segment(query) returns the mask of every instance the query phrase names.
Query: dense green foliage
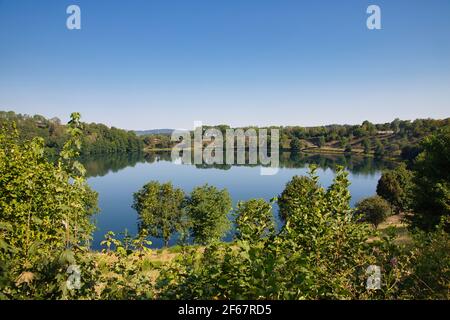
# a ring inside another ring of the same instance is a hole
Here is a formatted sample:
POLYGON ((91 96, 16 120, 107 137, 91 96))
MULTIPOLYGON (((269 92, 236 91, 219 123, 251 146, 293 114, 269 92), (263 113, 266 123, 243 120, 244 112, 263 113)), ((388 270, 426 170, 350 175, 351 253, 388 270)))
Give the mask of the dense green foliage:
MULTIPOLYGON (((37 115, 32 116, 17 114, 11 111, 8 112, 0 111, 0 127, 9 127, 14 122, 18 128, 19 134, 19 142, 27 141, 35 137, 39 137, 43 138, 45 148, 48 155, 54 155, 61 151, 65 143, 69 137, 66 126, 61 124, 61 121, 57 118, 47 119, 43 116, 37 115)), ((80 152, 84 155, 113 153, 124 152, 141 152, 144 146, 142 141, 134 132, 122 130, 112 127, 110 128, 102 124, 91 123, 89 124, 85 123, 82 136, 80 136, 81 146, 80 152)))
POLYGON ((376 227, 388 217, 391 213, 391 209, 389 203, 380 196, 374 196, 372 197, 366 198, 357 203, 356 207, 357 213, 361 218, 363 222, 364 221, 368 222, 372 224, 376 227))
MULTIPOLYGON (((244 130, 253 129, 257 132, 261 129, 280 129, 280 149, 294 152, 305 151, 315 151, 322 149, 327 152, 338 152, 372 154, 377 158, 390 157, 400 157, 406 160, 411 160, 417 154, 420 143, 425 137, 436 132, 440 129, 450 125, 450 118, 441 120, 427 119, 419 119, 412 121, 405 121, 396 119, 390 123, 374 124, 366 120, 360 125, 332 125, 313 127, 302 127, 298 126, 280 127, 274 126, 262 128, 251 127, 234 128, 244 130)), ((169 148, 174 145, 170 141, 170 135, 149 135, 145 137, 146 144, 149 149, 169 148)), ((218 125, 216 126, 203 126, 204 131, 210 128, 215 128, 221 131, 224 137, 230 126, 226 125, 218 125)))
POLYGON ((65 143, 59 159, 56 164, 49 163, 44 156, 44 143, 42 138, 35 138, 31 141, 20 145, 13 126, 12 130, 3 129, 0 133, 0 214, 2 230, 1 262, 8 264, 9 287, 1 293, 6 297, 33 294, 43 289, 48 295, 62 289, 49 283, 41 287, 29 285, 45 279, 45 268, 58 268, 54 265, 47 265, 48 261, 57 261, 56 265, 70 259, 71 255, 66 249, 87 245, 94 227, 89 218, 97 211, 97 195, 89 188, 84 179, 84 169, 78 162, 71 160, 77 156, 80 144, 81 125, 78 114, 72 114, 72 119, 68 126, 69 139, 65 143))
MULTIPOLYGON (((376 124, 365 121, 360 125, 332 125, 316 127, 301 127, 297 126, 261 128, 255 127, 243 127, 244 130, 250 129, 269 129, 273 128, 280 129, 280 148, 284 150, 290 150, 294 152, 318 148, 322 148, 326 150, 372 154, 379 158, 386 156, 395 156, 407 160, 412 160, 420 151, 419 145, 423 138, 450 124, 450 119, 439 120, 427 119, 418 119, 414 121, 404 121, 396 119, 390 123, 376 124)), ((142 150, 171 149, 177 142, 171 140, 170 134, 166 133, 149 134, 139 137, 134 132, 108 127, 102 124, 86 124, 82 139, 82 154, 99 154, 123 152, 137 152, 142 150)), ((39 115, 32 116, 17 114, 11 111, 0 111, 0 127, 15 122, 19 128, 20 136, 20 141, 27 141, 34 137, 42 137, 48 154, 54 155, 61 150, 67 138, 65 127, 58 118, 47 119, 39 115)), ((217 128, 225 135, 225 130, 231 128, 227 125, 218 125, 216 126, 204 126, 203 131, 212 128, 217 128)))
MULTIPOLYGON (((295 138, 310 142, 320 147, 326 145, 334 147, 344 147, 350 142, 353 149, 365 149, 375 151, 378 143, 381 152, 381 147, 386 148, 390 154, 396 154, 405 147, 417 146, 421 139, 426 136, 435 132, 439 129, 450 124, 450 119, 441 120, 423 119, 418 119, 414 121, 404 121, 396 119, 390 123, 380 124, 373 124, 368 121, 364 121, 361 125, 333 125, 318 127, 281 127, 281 141, 289 141, 295 138)), ((285 145, 282 147, 290 147, 285 145)))
MULTIPOLYGON (((345 171, 338 166, 333 184, 326 189, 319 185, 316 169, 312 168, 309 177, 293 177, 279 197, 278 204, 284 209, 285 225, 276 233, 273 227, 272 204, 260 199, 240 202, 235 211, 237 231, 234 241, 230 243, 218 242, 229 227, 227 216, 231 209, 229 192, 207 185, 195 188, 182 206, 184 194, 170 184, 149 183, 135 195, 137 209, 158 216, 174 211, 185 210, 194 239, 203 246, 183 245, 176 250, 161 252, 168 259, 154 260, 159 251, 149 249, 148 232, 143 226, 135 239, 126 233, 121 241, 113 232, 107 233, 102 244, 106 249, 101 253, 88 250, 88 243, 93 227, 89 219, 96 210, 96 195, 87 185, 84 178, 85 168, 76 160, 83 135, 83 127, 78 114, 74 114, 66 129, 68 137, 56 162, 51 164, 44 156, 44 142, 39 138, 24 142, 10 129, 3 127, 0 139, 0 299, 254 299, 450 299, 450 249, 448 209, 448 131, 433 135, 424 142, 424 152, 418 157, 414 173, 412 199, 414 214, 413 226, 434 225, 425 232, 414 232, 406 247, 395 240, 395 228, 380 233, 361 219, 350 206, 349 182, 345 171), (368 267, 380 266, 382 276, 380 289, 367 289, 368 267), (431 210, 424 206, 425 195, 431 210)), ((358 205, 358 213, 367 216, 378 204, 372 201, 368 206, 358 205)), ((146 227, 154 227, 153 216, 146 227)), ((365 123, 368 131, 373 130, 369 123, 365 123)))
POLYGON ((436 231, 430 233, 418 232, 414 234, 414 243, 416 247, 413 250, 413 257, 411 267, 411 276, 406 280, 404 285, 408 290, 410 295, 416 299, 433 299, 446 300, 450 299, 450 237, 448 230, 450 220, 445 220, 437 226, 436 231))
POLYGON ((173 147, 177 142, 172 142, 171 140, 171 136, 167 134, 150 134, 142 137, 145 147, 152 150, 161 149, 169 149, 173 147))
POLYGON ((264 199, 252 199, 247 201, 238 203, 236 211, 236 238, 240 240, 246 240, 250 242, 256 242, 274 234, 275 230, 275 225, 271 203, 267 203, 264 199))
POLYGON ((152 181, 143 186, 143 188, 134 194, 134 199, 133 208, 138 212, 140 221, 140 228, 148 230, 150 235, 163 239, 165 246, 167 246, 170 238, 174 232, 181 230, 183 217, 183 204, 185 196, 183 190, 176 188, 170 183, 161 184, 156 181, 152 181))
MULTIPOLYGON (((161 271, 158 281, 159 296, 163 298, 178 299, 371 299, 413 298, 416 289, 423 286, 422 282, 427 276, 437 280, 431 286, 439 291, 432 294, 424 293, 424 297, 434 297, 440 295, 448 298, 448 258, 441 267, 439 275, 433 276, 433 272, 429 269, 413 274, 411 270, 418 270, 415 261, 423 261, 424 256, 430 257, 430 253, 424 246, 409 252, 394 244, 390 236, 374 241, 369 241, 376 233, 364 223, 358 222, 349 205, 349 198, 345 197, 348 184, 345 171, 339 170, 334 183, 328 190, 314 187, 311 191, 316 194, 308 206, 293 207, 285 225, 279 233, 268 238, 262 238, 258 241, 250 241, 238 237, 232 244, 216 243, 209 245, 202 251, 194 249, 188 250, 176 261, 161 271), (371 265, 379 265, 383 273, 383 284, 380 290, 366 290, 367 268, 371 265)), ((446 244, 438 247, 431 263, 441 264, 436 258, 448 257, 448 238, 446 244)), ((247 220, 250 229, 258 230, 257 220, 247 220)), ((314 182, 318 179, 313 170, 310 177, 314 182)), ((239 211, 247 215, 248 211, 239 211)))
POLYGON ((314 203, 313 199, 316 194, 318 187, 317 183, 310 177, 300 176, 294 176, 286 185, 286 187, 278 198, 279 212, 280 217, 283 221, 287 220, 289 214, 294 211, 295 208, 301 207, 305 211, 311 209, 309 206, 314 203))
POLYGON ((422 145, 423 151, 417 158, 414 168, 414 193, 413 206, 415 214, 413 217, 413 225, 428 230, 438 224, 442 216, 446 217, 450 217, 450 128, 447 128, 438 133, 426 138, 422 145))
POLYGON ((291 151, 296 153, 300 152, 303 147, 303 145, 300 140, 296 137, 295 137, 290 140, 290 149, 291 151))
POLYGON ((228 216, 232 208, 232 202, 229 194, 226 189, 218 190, 215 186, 206 185, 194 188, 187 200, 187 204, 186 208, 188 216, 191 222, 192 233, 195 243, 201 244, 205 244, 220 240, 230 228, 230 223, 228 216))
POLYGON ((383 173, 377 185, 377 194, 391 204, 396 213, 403 212, 410 210, 412 196, 411 194, 413 185, 412 180, 413 176, 412 172, 408 170, 404 164, 401 164, 393 170, 388 170, 383 173))

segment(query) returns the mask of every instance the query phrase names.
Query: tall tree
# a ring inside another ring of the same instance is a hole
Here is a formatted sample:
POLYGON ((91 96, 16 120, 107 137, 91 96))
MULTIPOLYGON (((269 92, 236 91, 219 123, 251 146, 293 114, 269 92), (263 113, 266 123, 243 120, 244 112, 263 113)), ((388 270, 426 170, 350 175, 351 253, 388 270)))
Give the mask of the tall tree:
POLYGON ((414 170, 415 174, 414 179, 414 199, 413 206, 415 214, 412 219, 413 225, 426 230, 430 230, 439 223, 441 216, 450 216, 450 126, 440 132, 425 139, 422 144, 424 150, 417 158, 414 170))
POLYGON ((371 144, 370 139, 366 138, 364 138, 363 142, 362 142, 364 150, 365 155, 366 154, 369 154, 371 150, 371 144))
POLYGON ((191 224, 192 234, 195 242, 201 244, 207 244, 221 239, 230 228, 230 222, 227 215, 232 210, 232 203, 230 195, 226 189, 218 190, 216 187, 206 184, 203 186, 197 187, 191 192, 190 196, 187 200, 187 207, 186 207, 191 224))
POLYGON ((375 152, 374 154, 376 158, 380 158, 384 157, 385 153, 385 149, 383 144, 380 139, 376 139, 375 144, 375 152))
POLYGON ((318 140, 318 146, 321 147, 325 146, 326 141, 324 136, 320 136, 318 140))
POLYGON ((174 232, 179 231, 182 225, 183 211, 183 203, 185 196, 184 192, 180 189, 174 187, 170 182, 162 184, 156 181, 151 181, 145 185, 138 192, 134 193, 134 201, 132 207, 138 212, 140 221, 140 229, 148 229, 149 235, 163 239, 165 247, 167 246, 170 238, 174 232))
POLYGON ((290 142, 290 148, 293 153, 297 153, 301 151, 302 147, 302 143, 301 142, 297 137, 293 137, 290 142))
POLYGON ((412 172, 408 170, 404 164, 400 164, 398 167, 393 170, 388 170, 384 172, 378 182, 376 192, 377 190, 377 194, 389 202, 394 210, 398 213, 401 211, 408 211, 411 205, 412 191, 412 172))

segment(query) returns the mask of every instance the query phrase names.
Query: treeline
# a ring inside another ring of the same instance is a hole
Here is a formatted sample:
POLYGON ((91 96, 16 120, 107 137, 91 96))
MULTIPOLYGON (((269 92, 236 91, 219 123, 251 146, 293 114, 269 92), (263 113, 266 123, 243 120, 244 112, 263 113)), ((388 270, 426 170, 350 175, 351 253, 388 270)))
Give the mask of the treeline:
MULTIPOLYGON (((373 155, 378 158, 389 157, 398 157, 402 159, 412 161, 421 151, 420 142, 427 136, 442 128, 450 125, 450 119, 439 120, 429 119, 420 119, 409 121, 396 119, 390 123, 376 124, 366 121, 359 125, 332 125, 313 127, 301 127, 297 126, 283 127, 274 126, 265 128, 251 127, 239 128, 244 130, 253 129, 257 132, 261 129, 280 129, 280 149, 297 153, 302 151, 358 153, 368 155, 373 155)), ((84 123, 81 154, 88 155, 128 152, 138 152, 142 150, 163 150, 170 149, 178 143, 171 140, 171 135, 162 133, 139 136, 134 132, 94 123, 84 123)), ((20 133, 20 140, 25 141, 35 137, 44 137, 46 152, 50 155, 54 155, 59 152, 67 139, 65 127, 58 118, 48 119, 39 115, 30 116, 15 113, 11 111, 0 111, 0 127, 15 122, 20 133)), ((219 125, 217 126, 204 126, 203 130, 214 128, 219 129, 225 138, 226 130, 231 128, 227 125, 219 125)), ((268 140, 270 143, 270 130, 268 130, 268 140)), ((209 144, 206 140, 204 145, 209 144)))
POLYGON ((67 129, 69 136, 56 163, 49 163, 43 154, 44 146, 42 137, 19 143, 18 135, 2 129, 0 139, 0 298, 5 299, 396 299, 449 299, 450 270, 449 205, 450 184, 449 165, 450 130, 441 130, 425 140, 412 172, 397 172, 380 187, 379 194, 391 195, 386 191, 391 185, 395 190, 405 187, 404 181, 409 181, 406 194, 401 190, 388 203, 394 207, 409 208, 415 218, 408 223, 412 237, 407 246, 395 241, 395 228, 383 234, 371 226, 373 207, 361 205, 356 211, 350 207, 349 181, 343 168, 338 168, 333 182, 328 188, 321 187, 314 167, 308 177, 293 177, 281 194, 269 202, 263 199, 253 199, 240 203, 233 209, 228 191, 206 185, 195 188, 189 195, 168 183, 149 182, 135 193, 133 206, 140 215, 140 232, 135 238, 126 233, 124 239, 117 239, 111 231, 105 235, 103 253, 89 252, 89 242, 93 228, 90 217, 97 211, 97 196, 86 184, 84 167, 74 159, 78 156, 82 129, 78 114, 73 114, 67 129), (147 238, 150 233, 167 240, 175 231, 180 233, 180 248, 175 257, 162 263, 155 263, 147 238), (229 214, 234 215, 237 232, 231 244, 220 241, 230 228, 229 214), (276 200, 285 223, 281 230, 275 230, 272 207, 276 200), (381 282, 372 281, 374 266, 381 275, 381 282), (187 237, 192 237, 197 246, 186 245, 187 237))
MULTIPOLYGON (((390 123, 374 124, 366 120, 360 125, 332 125, 313 127, 302 127, 298 126, 280 127, 273 126, 265 128, 253 127, 246 127, 238 128, 244 130, 253 129, 257 131, 261 129, 280 129, 280 149, 293 152, 308 151, 317 151, 321 149, 330 152, 336 151, 350 153, 355 152, 367 155, 371 154, 379 158, 387 156, 394 157, 400 157, 405 160, 413 160, 420 152, 420 142, 427 136, 442 128, 450 125, 450 118, 441 120, 427 119, 419 119, 412 121, 396 119, 390 123)), ((167 149, 173 147, 176 142, 171 141, 169 134, 158 134, 156 135, 147 135, 143 137, 147 149, 167 149)), ((218 125, 216 126, 203 126, 203 131, 213 128, 220 130, 225 138, 226 130, 232 128, 227 125, 218 125)), ((270 142, 270 130, 268 130, 269 138, 270 142)))
POLYGON ((414 159, 420 151, 420 143, 423 138, 435 132, 441 128, 450 125, 450 119, 439 120, 429 119, 419 119, 412 121, 396 119, 390 123, 378 124, 374 124, 368 121, 364 121, 361 125, 330 125, 318 127, 303 128, 301 127, 283 127, 281 133, 281 142, 282 148, 297 150, 312 148, 316 147, 320 148, 341 149, 345 152, 350 152, 355 151, 366 154, 373 154, 377 157, 392 156, 400 156, 404 159, 414 159))
MULTIPOLYGON (((58 154, 62 149, 68 138, 67 129, 58 118, 54 118, 48 119, 42 116, 38 115, 31 116, 27 115, 17 114, 11 111, 0 111, 0 127, 8 127, 13 123, 15 123, 19 133, 19 141, 27 141, 35 137, 43 137, 47 155, 52 156, 58 154)), ((81 138, 81 155, 88 155, 130 152, 139 152, 143 150, 144 145, 141 139, 133 132, 120 129, 113 127, 110 128, 103 124, 89 123, 83 123, 83 134, 81 138)))

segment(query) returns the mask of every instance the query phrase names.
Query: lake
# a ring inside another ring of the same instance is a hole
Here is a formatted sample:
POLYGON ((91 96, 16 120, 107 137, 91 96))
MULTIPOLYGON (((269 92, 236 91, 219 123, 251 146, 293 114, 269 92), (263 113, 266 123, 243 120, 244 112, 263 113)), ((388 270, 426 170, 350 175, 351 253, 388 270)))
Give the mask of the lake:
MULTIPOLYGON (((99 205, 101 212, 94 217, 97 228, 94 234, 92 249, 100 250, 100 242, 106 232, 112 231, 118 234, 126 229, 134 236, 137 232, 138 217, 136 211, 132 209, 133 193, 139 190, 143 185, 152 180, 163 182, 172 182, 174 186, 182 188, 187 194, 195 187, 206 183, 221 188, 226 188, 232 197, 234 205, 239 201, 254 198, 262 198, 269 200, 282 192, 287 182, 295 175, 307 175, 309 164, 315 164, 319 166, 318 173, 322 186, 327 187, 331 184, 334 177, 334 169, 336 165, 343 165, 349 172, 349 178, 351 182, 350 191, 352 196, 351 203, 353 205, 362 198, 374 195, 377 183, 383 169, 394 167, 396 163, 355 156, 310 154, 299 154, 281 153, 278 174, 270 176, 260 176, 260 166, 256 165, 230 165, 201 166, 171 163, 170 152, 158 152, 142 154, 123 154, 84 158, 82 162, 87 169, 88 183, 99 195, 99 205)), ((151 238, 153 248, 161 248, 163 243, 161 239, 151 238)), ((275 206, 274 214, 278 222, 277 208, 275 206)), ((176 244, 176 236, 168 244, 176 244)), ((233 233, 229 233, 225 240, 231 239, 233 233)))

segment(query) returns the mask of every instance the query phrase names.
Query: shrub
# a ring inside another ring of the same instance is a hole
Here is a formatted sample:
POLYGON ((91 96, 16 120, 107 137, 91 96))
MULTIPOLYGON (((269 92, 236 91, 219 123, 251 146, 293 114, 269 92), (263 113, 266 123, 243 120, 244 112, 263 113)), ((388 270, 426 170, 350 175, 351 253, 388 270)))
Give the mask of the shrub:
POLYGON ((449 168, 450 160, 450 128, 448 127, 439 132, 425 139, 422 145, 424 150, 417 158, 414 170, 414 199, 413 203, 414 215, 412 218, 413 227, 418 227, 425 230, 432 230, 440 221, 441 217, 446 217, 450 216, 450 172, 449 168))
POLYGON ((382 222, 389 216, 391 212, 390 207, 388 202, 379 196, 375 196, 364 199, 357 203, 356 207, 357 209, 357 213, 361 216, 363 221, 369 222, 376 227, 382 222))
POLYGON ((194 188, 187 200, 187 204, 186 208, 190 221, 192 234, 194 238, 194 242, 200 244, 205 244, 220 240, 230 228, 230 222, 228 218, 228 214, 232 208, 232 204, 230 196, 226 189, 220 190, 213 186, 206 185, 194 188))
POLYGON ((389 202, 396 212, 407 211, 411 208, 412 194, 412 186, 413 188, 412 180, 413 176, 412 172, 408 170, 404 164, 400 164, 396 169, 383 172, 383 173, 377 184, 377 194, 389 202))
POLYGON ((278 197, 277 202, 279 206, 279 212, 280 218, 284 221, 286 221, 290 213, 294 211, 297 208, 301 208, 307 212, 314 203, 314 196, 319 188, 317 182, 309 177, 301 176, 294 176, 286 185, 284 190, 278 197))
POLYGON ((264 199, 252 199, 245 202, 239 202, 237 208, 235 215, 236 215, 236 238, 242 240, 247 240, 253 242, 258 241, 273 234, 275 230, 275 224, 273 216, 271 203, 267 203, 264 199))
POLYGON ((68 250, 88 246, 93 228, 90 218, 97 210, 97 194, 90 189, 84 179, 84 167, 73 159, 79 154, 80 140, 82 126, 79 120, 79 114, 73 113, 68 127, 69 139, 65 144, 59 158, 55 164, 48 162, 44 155, 44 147, 43 140, 39 138, 23 143, 18 142, 18 136, 14 129, 8 132, 4 127, 0 135, 0 223, 3 227, 0 241, 4 250, 0 250, 0 265, 8 265, 8 290, 3 291, 4 295, 10 298, 43 297, 53 297, 67 289, 64 284, 55 284, 54 272, 58 272, 67 263, 71 263, 73 254, 68 250))
POLYGON ((427 232, 420 230, 416 230, 412 233, 413 237, 413 244, 409 249, 411 253, 410 258, 411 262, 408 269, 407 276, 403 278, 400 285, 402 298, 411 299, 431 299, 446 300, 450 299, 450 238, 448 233, 444 229, 448 229, 449 219, 443 218, 435 231, 427 232))

